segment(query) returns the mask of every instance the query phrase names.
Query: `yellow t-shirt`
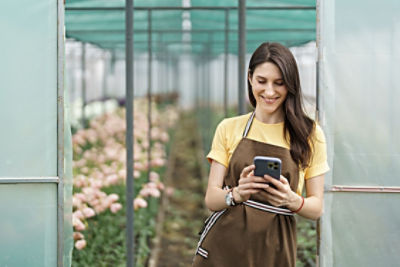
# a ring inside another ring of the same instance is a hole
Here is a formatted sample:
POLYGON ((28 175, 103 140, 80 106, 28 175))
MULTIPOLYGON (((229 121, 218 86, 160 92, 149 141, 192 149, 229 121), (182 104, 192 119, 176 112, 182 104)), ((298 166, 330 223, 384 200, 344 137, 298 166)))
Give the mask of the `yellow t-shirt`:
MULTIPOLYGON (((243 132, 251 113, 248 114, 225 119, 219 123, 215 133, 211 149, 207 157, 210 163, 213 159, 227 167, 228 166, 231 156, 242 138, 243 132)), ((326 143, 324 134, 318 123, 312 137, 314 142, 312 158, 309 167, 301 171, 300 169, 297 193, 301 195, 304 185, 304 180, 320 175, 330 170, 327 162, 326 143)), ((270 124, 263 123, 254 117, 254 119, 247 137, 249 139, 290 149, 289 145, 286 141, 283 135, 283 131, 284 123, 270 124)))

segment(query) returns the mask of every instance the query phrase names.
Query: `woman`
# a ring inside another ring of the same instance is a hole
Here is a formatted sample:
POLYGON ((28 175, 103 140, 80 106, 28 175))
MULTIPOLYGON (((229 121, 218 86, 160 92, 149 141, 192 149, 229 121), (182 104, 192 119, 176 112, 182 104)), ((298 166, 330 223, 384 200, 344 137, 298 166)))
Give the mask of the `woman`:
POLYGON ((201 235, 192 266, 214 266, 221 267, 228 266, 249 267, 272 266, 296 266, 296 228, 295 213, 310 219, 318 219, 322 212, 324 175, 329 169, 326 158, 326 147, 324 135, 321 129, 313 120, 306 116, 303 110, 299 75, 295 59, 289 49, 277 43, 264 43, 256 49, 251 58, 248 71, 248 93, 250 101, 255 109, 252 113, 223 120, 217 127, 211 150, 207 157, 211 163, 208 186, 205 198, 206 207, 215 212, 207 219, 201 235), (267 175, 260 177, 254 176, 253 160, 255 156, 279 157, 283 163, 280 181, 267 175), (306 188, 306 198, 301 196, 304 183, 306 188))

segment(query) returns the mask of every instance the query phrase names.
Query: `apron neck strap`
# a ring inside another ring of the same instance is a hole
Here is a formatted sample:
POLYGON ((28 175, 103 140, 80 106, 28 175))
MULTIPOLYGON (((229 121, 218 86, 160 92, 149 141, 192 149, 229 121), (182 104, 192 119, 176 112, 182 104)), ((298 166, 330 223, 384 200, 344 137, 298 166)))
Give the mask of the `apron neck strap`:
POLYGON ((255 110, 251 115, 248 121, 247 122, 245 129, 243 133, 243 138, 246 137, 249 131, 253 121, 255 114, 255 110))

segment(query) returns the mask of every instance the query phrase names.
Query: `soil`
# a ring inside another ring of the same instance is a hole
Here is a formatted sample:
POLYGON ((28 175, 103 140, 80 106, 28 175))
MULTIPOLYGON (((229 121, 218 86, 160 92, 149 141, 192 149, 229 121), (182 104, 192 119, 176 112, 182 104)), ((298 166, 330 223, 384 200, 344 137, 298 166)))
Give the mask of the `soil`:
POLYGON ((201 147, 200 138, 197 131, 196 120, 188 115, 182 115, 180 122, 175 130, 173 146, 170 159, 173 157, 172 169, 170 176, 167 180, 167 186, 172 186, 175 190, 174 194, 168 198, 165 204, 165 216, 161 240, 161 247, 157 266, 162 267, 168 267, 191 266, 199 236, 198 233, 202 226, 204 221, 208 214, 204 206, 204 172, 202 169, 205 162, 204 158, 200 159, 199 154, 201 147))

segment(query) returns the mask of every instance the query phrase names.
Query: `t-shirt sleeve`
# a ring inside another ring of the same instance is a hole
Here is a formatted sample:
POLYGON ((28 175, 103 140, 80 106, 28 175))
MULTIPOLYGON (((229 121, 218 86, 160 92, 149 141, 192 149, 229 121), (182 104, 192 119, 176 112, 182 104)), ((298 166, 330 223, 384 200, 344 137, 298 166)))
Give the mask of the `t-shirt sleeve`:
POLYGON ((305 180, 325 173, 329 170, 327 159, 326 140, 322 128, 317 124, 313 138, 313 144, 312 148, 313 152, 311 160, 309 167, 305 169, 305 180))
POLYGON ((228 155, 227 140, 228 140, 226 128, 224 121, 223 121, 221 122, 220 122, 216 129, 211 148, 211 150, 207 156, 207 158, 210 163, 214 160, 222 164, 226 167, 228 166, 228 155))

